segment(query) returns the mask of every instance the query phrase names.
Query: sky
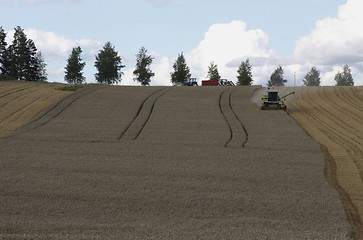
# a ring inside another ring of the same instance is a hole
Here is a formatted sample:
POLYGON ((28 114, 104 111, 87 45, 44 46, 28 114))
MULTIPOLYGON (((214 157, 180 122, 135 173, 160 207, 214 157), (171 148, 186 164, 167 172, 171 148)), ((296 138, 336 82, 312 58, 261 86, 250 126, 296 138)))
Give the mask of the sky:
POLYGON ((0 0, 0 25, 8 34, 7 41, 11 43, 14 28, 18 26, 23 28, 28 38, 34 40, 37 48, 42 52, 47 68, 49 82, 64 82, 64 69, 72 48, 79 46, 83 49, 82 57, 86 64, 84 71, 87 83, 95 82, 94 75, 97 71, 94 65, 96 55, 108 41, 113 44, 121 57, 124 65, 121 85, 138 85, 132 73, 136 63, 136 55, 141 47, 145 47, 154 60, 151 67, 155 74, 150 85, 170 85, 170 74, 173 70, 172 66, 180 53, 183 53, 193 76, 200 81, 207 78, 208 67, 212 61, 217 64, 221 77, 236 82, 237 70, 242 61, 249 59, 252 66, 254 84, 265 86, 274 70, 280 66, 284 69, 284 76, 288 81, 287 86, 302 86, 304 76, 315 66, 321 72, 321 85, 335 85, 334 76, 347 64, 351 68, 355 85, 363 85, 363 7, 362 0, 207 0, 29 0, 0 0))

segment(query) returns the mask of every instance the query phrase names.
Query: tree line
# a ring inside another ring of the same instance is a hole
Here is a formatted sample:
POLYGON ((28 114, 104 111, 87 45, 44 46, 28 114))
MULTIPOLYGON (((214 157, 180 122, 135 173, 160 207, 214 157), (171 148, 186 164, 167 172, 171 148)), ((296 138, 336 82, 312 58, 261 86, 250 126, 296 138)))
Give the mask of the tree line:
POLYGON ((42 82, 47 80, 46 65, 42 56, 42 52, 38 51, 33 40, 28 39, 22 28, 18 26, 13 30, 15 30, 12 43, 8 46, 6 40, 7 33, 0 26, 0 79, 10 79, 30 81, 37 81, 42 82))
MULTIPOLYGON (((179 54, 177 59, 173 66, 173 70, 174 70, 171 74, 171 82, 175 84, 179 83, 183 84, 189 80, 191 76, 189 67, 186 63, 183 53, 179 54)), ((236 75, 238 85, 252 85, 253 81, 252 66, 248 58, 246 61, 242 61, 237 71, 237 77, 236 75)), ((342 72, 338 72, 333 79, 336 81, 336 86, 354 86, 353 76, 352 78, 351 70, 348 65, 344 65, 342 72)), ((284 86, 288 82, 284 77, 284 70, 280 65, 271 75, 269 80, 267 83, 267 87, 278 86, 284 86)), ((320 72, 314 65, 309 72, 305 76, 302 83, 306 86, 320 86, 320 72)), ((211 62, 208 68, 208 73, 207 77, 211 80, 221 80, 221 77, 219 73, 217 64, 211 62)))
MULTIPOLYGON (((334 79, 336 83, 336 86, 354 86, 354 81, 352 76, 350 67, 346 64, 345 66, 344 64, 343 70, 336 73, 334 79)), ((309 72, 304 76, 303 83, 306 86, 320 86, 321 83, 320 72, 314 65, 309 72)), ((284 77, 284 73, 283 69, 280 65, 272 74, 267 84, 269 87, 276 86, 284 86, 287 81, 284 77)))
MULTIPOLYGON (((28 39, 22 28, 18 26, 15 30, 12 43, 8 46, 6 40, 7 33, 0 26, 0 79, 10 79, 42 82, 47 80, 46 64, 40 51, 38 51, 33 40, 28 39)), ((126 66, 122 64, 122 59, 111 43, 107 42, 95 57, 95 61, 94 65, 97 71, 95 78, 98 83, 107 84, 115 84, 121 81, 123 73, 122 69, 126 66)), ((86 64, 81 57, 82 50, 79 46, 72 49, 66 63, 64 80, 71 84, 84 84, 86 79, 83 74, 83 70, 86 64)), ((133 80, 138 82, 144 86, 150 85, 151 79, 156 74, 149 68, 155 58, 147 54, 147 48, 141 47, 136 57, 136 65, 133 74, 134 76, 133 80)), ((189 81, 191 74, 183 53, 180 53, 173 65, 173 70, 170 74, 170 79, 173 84, 183 84, 189 81)), ((248 58, 247 60, 241 62, 237 72, 237 85, 253 85, 252 67, 248 58)), ((336 86, 353 86, 354 82, 349 66, 345 65, 342 72, 338 72, 335 76, 336 86)), ((280 65, 271 75, 267 84, 269 87, 274 86, 284 86, 288 82, 284 77, 284 70, 280 65)), ((305 86, 320 86, 320 72, 314 65, 309 72, 304 76, 303 82, 305 86)), ((217 64, 211 62, 208 68, 208 78, 212 80, 220 80, 221 77, 219 73, 217 64)))

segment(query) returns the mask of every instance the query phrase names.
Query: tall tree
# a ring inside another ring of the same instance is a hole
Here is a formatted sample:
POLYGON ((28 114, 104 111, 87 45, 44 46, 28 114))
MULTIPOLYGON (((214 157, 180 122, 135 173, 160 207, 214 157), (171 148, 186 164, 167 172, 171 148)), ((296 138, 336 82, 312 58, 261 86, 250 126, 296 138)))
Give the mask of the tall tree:
POLYGON ((343 72, 338 72, 335 76, 334 80, 336 81, 336 86, 354 86, 354 81, 351 72, 351 70, 347 64, 343 66, 343 72))
POLYGON ((147 51, 145 47, 141 47, 141 48, 136 56, 136 67, 133 73, 135 77, 134 80, 140 82, 142 86, 146 86, 150 85, 151 79, 151 78, 155 75, 150 68, 150 64, 151 65, 153 61, 153 57, 149 55, 147 55, 147 51))
POLYGON ((24 77, 25 70, 28 66, 30 57, 29 56, 29 52, 27 48, 27 38, 25 34, 23 29, 21 29, 18 25, 18 27, 13 30, 15 30, 14 34, 14 38, 11 46, 9 46, 10 63, 11 63, 9 71, 9 74, 18 80, 25 80, 25 75, 24 77))
POLYGON ((121 82, 121 78, 123 74, 122 69, 126 66, 122 65, 122 60, 115 48, 110 42, 107 42, 104 46, 102 50, 99 51, 98 55, 96 55, 96 59, 95 66, 99 72, 95 74, 96 81, 100 83, 113 84, 120 82, 121 82))
POLYGON ((38 69, 37 67, 39 63, 39 59, 37 57, 37 49, 32 39, 28 39, 22 28, 18 26, 15 29, 14 38, 12 43, 7 50, 7 55, 9 63, 8 66, 9 67, 8 74, 18 80, 35 81, 40 80, 35 77, 38 76, 38 69))
POLYGON ((64 76, 65 81, 66 81, 71 84, 81 84, 85 81, 85 77, 83 76, 83 72, 82 72, 86 64, 82 59, 81 56, 82 50, 80 46, 73 48, 71 52, 67 61, 67 64, 65 68, 65 78, 64 76))
POLYGON ((216 64, 213 62, 211 62, 209 67, 208 70, 208 78, 211 80, 220 80, 221 78, 221 76, 219 74, 218 68, 217 64, 216 64))
POLYGON ((239 86, 240 85, 251 85, 253 81, 252 76, 252 67, 250 64, 249 59, 245 60, 247 61, 242 62, 237 72, 238 74, 237 76, 239 86))
POLYGON ((185 83, 190 79, 191 75, 189 67, 187 66, 185 58, 183 53, 180 53, 177 59, 173 65, 173 71, 171 74, 171 82, 175 84, 176 83, 185 83))
POLYGON ((313 66, 310 71, 305 76, 303 82, 305 86, 320 86, 320 71, 316 69, 317 68, 313 66))
POLYGON ((29 39, 27 39, 26 44, 27 53, 26 60, 24 64, 23 74, 24 78, 24 80, 29 81, 40 81, 39 76, 40 78, 39 70, 40 72, 40 61, 44 62, 43 59, 38 59, 37 49, 33 40, 29 39))
POLYGON ((7 48, 6 35, 7 35, 1 26, 0 27, 0 74, 6 74, 6 57, 7 59, 6 52, 7 48))
POLYGON ((41 52, 39 50, 36 55, 36 67, 35 65, 36 73, 36 78, 35 76, 36 81, 43 82, 47 81, 47 74, 46 67, 47 65, 44 60, 41 52))
POLYGON ((269 87, 276 86, 285 86, 285 83, 288 81, 284 79, 284 72, 281 66, 279 66, 272 74, 270 77, 270 79, 267 84, 269 87))

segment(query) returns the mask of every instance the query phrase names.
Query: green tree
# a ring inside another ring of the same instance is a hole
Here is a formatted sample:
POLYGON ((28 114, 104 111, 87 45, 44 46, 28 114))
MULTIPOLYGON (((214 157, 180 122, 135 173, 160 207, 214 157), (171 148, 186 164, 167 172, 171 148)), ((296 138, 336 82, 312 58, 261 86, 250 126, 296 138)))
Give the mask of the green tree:
POLYGON ((336 86, 354 86, 354 83, 353 78, 351 72, 351 70, 347 64, 343 66, 343 72, 338 72, 335 76, 334 80, 336 81, 336 86))
POLYGON ((39 59, 37 53, 37 49, 32 39, 28 39, 22 28, 18 26, 15 29, 14 38, 12 44, 8 48, 6 52, 8 64, 7 65, 8 70, 7 71, 8 74, 18 80, 35 81, 42 81, 38 78, 41 74, 37 71, 39 71, 42 60, 44 64, 44 59, 39 59))
POLYGON ((7 48, 6 35, 7 35, 1 26, 0 27, 0 74, 6 74, 6 57, 7 59, 6 52, 7 48))
POLYGON ((29 54, 29 50, 27 46, 27 38, 25 34, 23 29, 22 29, 18 26, 15 30, 14 34, 14 38, 11 46, 9 46, 10 67, 9 72, 10 75, 18 80, 25 80, 25 76, 26 68, 29 68, 30 57, 29 54))
POLYGON ((122 60, 117 51, 115 51, 115 47, 109 42, 107 42, 104 46, 102 50, 99 51, 98 55, 96 55, 96 59, 95 66, 99 72, 95 74, 96 81, 99 83, 114 84, 120 82, 121 82, 121 78, 123 74, 124 73, 120 70, 126 66, 122 65, 122 60))
POLYGON ((270 77, 270 79, 267 84, 269 87, 276 86, 285 86, 285 83, 288 81, 284 79, 284 72, 281 66, 279 66, 272 74, 270 77))
POLYGON ((303 82, 305 86, 320 86, 320 71, 316 69, 317 68, 313 66, 310 71, 305 76, 303 82))
POLYGON ((219 74, 218 68, 217 64, 216 64, 213 62, 211 62, 209 67, 208 70, 208 78, 211 80, 220 80, 221 78, 221 76, 219 74))
POLYGON ((242 62, 237 72, 238 74, 237 76, 239 86, 240 85, 251 85, 253 81, 252 76, 252 67, 250 64, 249 59, 248 59, 244 62, 242 62))
POLYGON ((37 52, 32 58, 31 67, 29 72, 27 73, 26 78, 26 79, 30 79, 27 81, 31 81, 44 82, 47 80, 47 75, 46 68, 47 64, 45 63, 41 52, 37 52))
POLYGON ((186 62, 185 58, 182 52, 181 54, 179 54, 177 59, 173 65, 173 71, 171 74, 171 82, 174 83, 185 83, 190 79, 191 75, 190 70, 186 63, 186 62))
POLYGON ((138 54, 136 56, 136 67, 133 73, 135 77, 134 80, 140 82, 142 86, 149 86, 151 81, 151 78, 156 75, 152 71, 149 66, 151 65, 153 61, 153 57, 149 55, 147 55, 147 51, 145 47, 141 47, 138 54))
POLYGON ((85 81, 85 77, 83 76, 83 72, 82 72, 86 64, 82 59, 81 56, 82 50, 80 46, 77 47, 72 49, 72 52, 71 52, 67 61, 67 64, 65 68, 65 78, 64 76, 65 81, 66 81, 71 84, 81 84, 85 81))

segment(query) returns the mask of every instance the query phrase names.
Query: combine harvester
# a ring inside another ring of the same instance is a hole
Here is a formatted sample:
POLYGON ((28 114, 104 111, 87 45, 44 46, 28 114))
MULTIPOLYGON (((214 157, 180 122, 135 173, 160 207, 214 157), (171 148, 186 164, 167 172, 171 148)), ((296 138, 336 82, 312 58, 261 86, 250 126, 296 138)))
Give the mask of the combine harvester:
POLYGON ((274 90, 268 90, 266 95, 262 98, 263 102, 261 106, 260 104, 260 110, 282 110, 286 111, 287 110, 287 106, 285 104, 285 98, 295 93, 296 92, 292 92, 281 97, 279 96, 278 91, 274 90))

